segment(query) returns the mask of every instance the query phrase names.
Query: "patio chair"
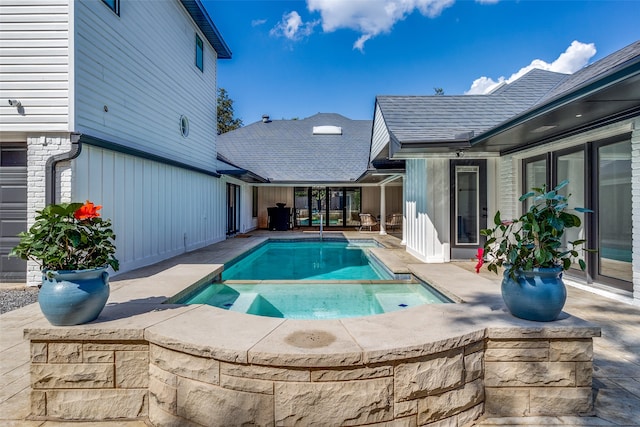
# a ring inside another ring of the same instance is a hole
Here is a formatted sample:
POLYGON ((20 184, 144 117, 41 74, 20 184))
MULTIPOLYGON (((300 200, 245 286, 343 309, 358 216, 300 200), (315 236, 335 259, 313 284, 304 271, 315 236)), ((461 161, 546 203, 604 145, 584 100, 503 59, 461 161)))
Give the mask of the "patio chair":
POLYGON ((385 225, 388 230, 392 230, 396 228, 401 228, 402 226, 403 218, 402 214, 398 213, 395 213, 386 217, 385 225))
POLYGON ((358 231, 361 232, 363 228, 368 227, 369 231, 372 231, 372 227, 376 226, 379 224, 378 223, 374 216, 370 214, 366 213, 363 213, 359 214, 361 224, 358 231))

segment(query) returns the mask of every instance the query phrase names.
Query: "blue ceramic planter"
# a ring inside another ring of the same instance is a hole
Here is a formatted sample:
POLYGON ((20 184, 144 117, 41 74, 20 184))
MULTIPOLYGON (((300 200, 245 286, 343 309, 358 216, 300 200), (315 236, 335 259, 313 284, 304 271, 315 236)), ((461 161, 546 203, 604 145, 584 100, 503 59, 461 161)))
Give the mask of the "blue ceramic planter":
POLYGON ((537 321, 552 321, 559 315, 566 301, 566 289, 562 279, 562 267, 554 268, 537 268, 530 271, 517 271, 515 282, 509 275, 509 269, 505 270, 501 287, 503 298, 510 312, 515 316, 523 319, 537 321))
POLYGON ((106 304, 110 292, 108 274, 105 267, 87 270, 53 271, 43 271, 43 283, 39 292, 38 301, 44 315, 52 325, 61 326, 79 325, 96 319, 106 304))

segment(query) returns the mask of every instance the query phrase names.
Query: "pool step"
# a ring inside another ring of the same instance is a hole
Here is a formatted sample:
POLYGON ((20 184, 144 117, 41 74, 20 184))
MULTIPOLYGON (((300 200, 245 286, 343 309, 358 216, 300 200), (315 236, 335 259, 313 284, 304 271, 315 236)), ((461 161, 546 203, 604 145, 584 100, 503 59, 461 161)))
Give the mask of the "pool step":
POLYGON ((413 306, 418 305, 414 302, 412 305, 410 296, 406 293, 383 293, 379 294, 376 294, 376 299, 382 308, 385 313, 396 311, 413 306))
POLYGON ((238 297, 233 304, 229 309, 229 311, 232 311, 246 313, 255 300, 259 294, 256 292, 242 292, 238 297))

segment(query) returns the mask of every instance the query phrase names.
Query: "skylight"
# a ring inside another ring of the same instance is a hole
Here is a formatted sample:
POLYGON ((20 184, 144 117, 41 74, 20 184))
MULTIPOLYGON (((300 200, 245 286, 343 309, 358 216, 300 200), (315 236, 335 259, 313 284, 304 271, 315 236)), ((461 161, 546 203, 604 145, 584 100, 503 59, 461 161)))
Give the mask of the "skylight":
POLYGON ((338 126, 324 125, 326 126, 314 126, 313 129, 313 135, 342 135, 342 128, 338 126))

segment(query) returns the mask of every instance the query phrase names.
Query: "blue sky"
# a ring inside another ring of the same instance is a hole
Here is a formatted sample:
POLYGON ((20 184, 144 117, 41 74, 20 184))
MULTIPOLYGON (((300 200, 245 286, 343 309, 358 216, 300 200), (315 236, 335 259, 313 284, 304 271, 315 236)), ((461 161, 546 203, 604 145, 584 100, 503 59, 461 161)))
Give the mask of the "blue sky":
POLYGON ((493 84, 516 78, 532 65, 560 72, 572 72, 640 39, 640 1, 561 1, 383 0, 229 1, 203 0, 206 9, 234 54, 232 59, 218 61, 218 86, 226 89, 234 102, 235 113, 246 125, 259 120, 264 113, 274 119, 304 118, 319 112, 336 112, 353 119, 372 119, 375 95, 432 95, 436 87, 443 88, 446 95, 484 92, 493 84))

